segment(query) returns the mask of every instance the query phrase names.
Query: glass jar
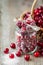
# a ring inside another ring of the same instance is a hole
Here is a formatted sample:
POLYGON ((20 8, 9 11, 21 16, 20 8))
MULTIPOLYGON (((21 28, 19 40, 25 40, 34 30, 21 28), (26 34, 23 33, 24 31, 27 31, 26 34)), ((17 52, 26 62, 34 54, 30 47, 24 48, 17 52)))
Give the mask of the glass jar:
MULTIPOLYGON (((25 54, 33 54, 37 49, 36 34, 36 31, 33 29, 32 29, 31 25, 32 26, 32 25, 36 25, 35 24, 31 22, 31 24, 30 23, 31 26, 29 26, 26 22, 25 20, 18 20, 17 26, 21 23, 23 24, 23 27, 19 28, 17 27, 16 30, 17 42, 17 48, 18 50, 21 49, 24 55, 25 54)), ((31 18, 31 20, 32 20, 32 19, 31 18)), ((33 20, 33 22, 34 22, 34 21, 33 20)))

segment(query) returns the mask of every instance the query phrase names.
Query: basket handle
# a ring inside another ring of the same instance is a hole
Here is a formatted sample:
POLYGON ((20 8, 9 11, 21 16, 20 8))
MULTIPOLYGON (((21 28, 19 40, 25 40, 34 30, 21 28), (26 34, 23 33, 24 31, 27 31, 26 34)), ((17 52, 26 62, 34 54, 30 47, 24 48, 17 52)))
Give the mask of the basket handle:
POLYGON ((31 12, 31 16, 33 19, 33 13, 35 6, 37 2, 37 0, 34 0, 32 5, 31 12))

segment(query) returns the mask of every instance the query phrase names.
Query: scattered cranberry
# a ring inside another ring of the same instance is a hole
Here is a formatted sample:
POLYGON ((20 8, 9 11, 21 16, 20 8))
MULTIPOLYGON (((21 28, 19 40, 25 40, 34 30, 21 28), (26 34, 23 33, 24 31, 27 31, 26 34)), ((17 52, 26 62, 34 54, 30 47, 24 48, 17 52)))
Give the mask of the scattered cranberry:
POLYGON ((28 54, 27 53, 24 57, 25 60, 28 61, 30 60, 30 55, 28 54))
POLYGON ((9 53, 9 49, 7 48, 5 48, 4 53, 7 54, 9 53))
POLYGON ((22 54, 21 51, 18 51, 16 54, 16 56, 21 57, 22 54))
POLYGON ((12 60, 14 58, 14 54, 10 54, 9 56, 12 60))
POLYGON ((12 49, 15 49, 16 47, 15 43, 11 43, 10 46, 12 49))
POLYGON ((39 57, 40 55, 40 53, 38 51, 34 53, 35 58, 36 57, 39 57))

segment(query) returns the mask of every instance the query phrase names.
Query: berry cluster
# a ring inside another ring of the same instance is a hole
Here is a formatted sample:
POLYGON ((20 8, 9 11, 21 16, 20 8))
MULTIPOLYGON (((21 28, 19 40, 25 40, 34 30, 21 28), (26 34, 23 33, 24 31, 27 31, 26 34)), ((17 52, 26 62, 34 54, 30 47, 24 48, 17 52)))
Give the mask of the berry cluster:
POLYGON ((33 15, 34 13, 34 20, 36 21, 36 25, 43 28, 43 6, 38 7, 40 8, 35 9, 33 15))

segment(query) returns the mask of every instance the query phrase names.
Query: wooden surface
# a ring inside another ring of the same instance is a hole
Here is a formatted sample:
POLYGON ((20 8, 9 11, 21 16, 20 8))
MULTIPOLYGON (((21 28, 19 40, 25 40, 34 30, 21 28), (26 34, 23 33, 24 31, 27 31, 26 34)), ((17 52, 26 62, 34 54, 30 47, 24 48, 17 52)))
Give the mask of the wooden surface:
MULTIPOLYGON (((30 10, 32 2, 34 1, 32 0, 28 0, 30 1, 26 0, 28 1, 24 0, 18 0, 20 1, 16 0, 0 0, 2 1, 1 4, 2 2, 1 13, 1 23, 0 27, 1 33, 0 31, 1 40, 0 38, 1 44, 0 43, 1 47, 1 50, 2 52, 5 47, 9 47, 9 46, 11 42, 15 42, 15 27, 16 29, 15 23, 17 23, 13 21, 14 17, 17 17, 15 16, 19 17, 19 16, 24 10, 29 9, 30 10), (25 2, 23 1, 27 1, 25 2)), ((28 62, 27 63, 24 59, 24 57, 21 57, 19 61, 20 61, 19 65, 43 65, 43 57, 37 58, 33 58, 35 57, 31 56, 31 60, 28 62)), ((38 2, 37 6, 38 6, 42 3, 41 0, 37 0, 41 2, 40 3, 38 2)), ((2 61, 2 60, 1 59, 1 61, 2 61)))

